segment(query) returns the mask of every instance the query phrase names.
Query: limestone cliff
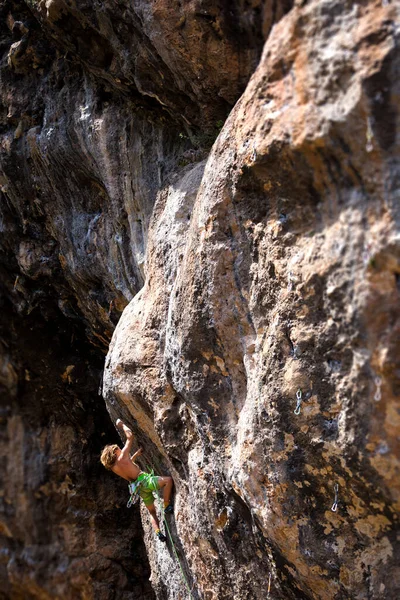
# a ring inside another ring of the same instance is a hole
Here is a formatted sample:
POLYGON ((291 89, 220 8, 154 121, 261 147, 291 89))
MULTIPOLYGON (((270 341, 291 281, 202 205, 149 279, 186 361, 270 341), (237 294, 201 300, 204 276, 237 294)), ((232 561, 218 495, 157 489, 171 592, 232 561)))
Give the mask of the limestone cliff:
POLYGON ((387 0, 207 1, 1 1, 0 169, 1 199, 1 360, 3 479, 0 532, 4 540, 0 573, 5 598, 131 598, 239 600, 274 598, 330 600, 397 599, 400 590, 399 545, 399 317, 399 18, 397 5, 387 0), (175 546, 155 542, 145 514, 141 514, 149 566, 144 557, 138 511, 124 509, 124 486, 99 470, 96 461, 102 442, 112 439, 112 428, 97 390, 107 350, 102 391, 110 416, 125 418, 146 451, 143 465, 173 475, 176 484, 175 515, 168 520, 175 546))

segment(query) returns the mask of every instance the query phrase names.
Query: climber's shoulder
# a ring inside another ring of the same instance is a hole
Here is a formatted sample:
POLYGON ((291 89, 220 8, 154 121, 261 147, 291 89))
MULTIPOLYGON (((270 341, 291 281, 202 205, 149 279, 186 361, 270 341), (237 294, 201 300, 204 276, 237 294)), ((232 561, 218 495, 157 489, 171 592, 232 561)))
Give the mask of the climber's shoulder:
POLYGON ((134 480, 139 476, 140 470, 137 465, 133 464, 129 458, 125 457, 121 454, 117 459, 112 467, 112 471, 116 474, 130 482, 134 480))

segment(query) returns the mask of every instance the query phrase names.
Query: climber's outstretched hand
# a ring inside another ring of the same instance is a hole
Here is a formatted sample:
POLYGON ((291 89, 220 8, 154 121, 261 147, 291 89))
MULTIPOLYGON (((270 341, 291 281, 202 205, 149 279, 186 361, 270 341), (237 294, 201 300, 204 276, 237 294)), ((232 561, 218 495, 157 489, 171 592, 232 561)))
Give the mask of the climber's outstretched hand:
POLYGON ((117 419, 115 424, 117 428, 121 430, 122 429, 126 437, 126 441, 124 446, 122 450, 122 457, 125 458, 129 458, 134 439, 132 431, 123 423, 121 419, 117 419))
POLYGON ((129 438, 133 435, 131 429, 123 423, 121 419, 117 419, 116 423, 115 423, 117 428, 120 429, 122 429, 127 437, 128 438, 129 438))

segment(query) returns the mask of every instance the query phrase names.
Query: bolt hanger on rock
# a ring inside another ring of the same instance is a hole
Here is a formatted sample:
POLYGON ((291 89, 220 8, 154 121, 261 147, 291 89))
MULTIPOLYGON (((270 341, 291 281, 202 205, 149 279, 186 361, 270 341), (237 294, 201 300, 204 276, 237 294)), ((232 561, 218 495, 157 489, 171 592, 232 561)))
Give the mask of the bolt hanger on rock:
POLYGON ((332 513, 333 512, 336 512, 338 507, 338 497, 339 485, 336 483, 334 487, 335 497, 334 502, 331 508, 332 513))
POLYGON ((378 402, 381 400, 381 389, 382 381, 381 377, 377 376, 378 377, 375 377, 374 381, 376 388, 374 399, 377 403, 378 402))
POLYGON ((251 157, 251 161, 254 162, 257 160, 257 152, 255 147, 255 143, 254 141, 253 145, 251 157))

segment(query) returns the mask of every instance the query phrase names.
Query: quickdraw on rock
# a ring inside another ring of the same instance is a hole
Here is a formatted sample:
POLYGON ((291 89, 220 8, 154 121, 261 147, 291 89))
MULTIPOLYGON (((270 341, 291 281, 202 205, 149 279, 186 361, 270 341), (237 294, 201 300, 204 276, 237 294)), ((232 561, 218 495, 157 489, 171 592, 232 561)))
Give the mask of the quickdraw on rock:
POLYGON ((376 388, 374 399, 377 403, 378 402, 381 400, 381 389, 382 381, 381 377, 377 376, 374 381, 376 388))
POLYGON ((368 117, 367 120, 366 142, 366 151, 369 153, 373 151, 373 136, 374 138, 370 117, 368 117))
POLYGON ((335 495, 334 503, 333 504, 331 508, 332 513, 333 512, 336 512, 338 507, 338 497, 339 485, 336 483, 334 487, 335 495))
POLYGON ((301 410, 302 396, 302 390, 299 388, 296 393, 296 398, 297 402, 296 407, 294 411, 294 413, 296 416, 300 414, 301 410))
POLYGON ((292 291, 293 289, 293 285, 296 280, 292 272, 293 271, 289 271, 288 276, 288 288, 287 286, 288 291, 292 291))

